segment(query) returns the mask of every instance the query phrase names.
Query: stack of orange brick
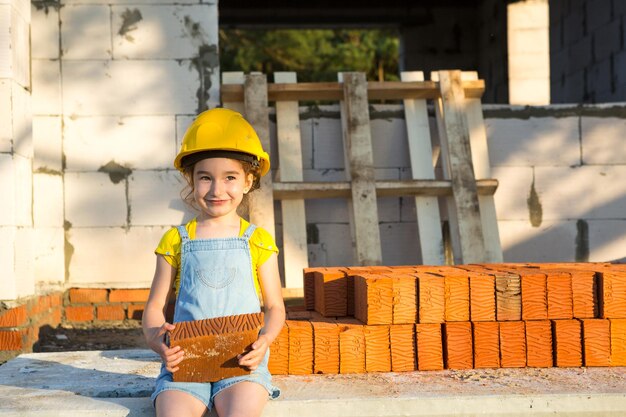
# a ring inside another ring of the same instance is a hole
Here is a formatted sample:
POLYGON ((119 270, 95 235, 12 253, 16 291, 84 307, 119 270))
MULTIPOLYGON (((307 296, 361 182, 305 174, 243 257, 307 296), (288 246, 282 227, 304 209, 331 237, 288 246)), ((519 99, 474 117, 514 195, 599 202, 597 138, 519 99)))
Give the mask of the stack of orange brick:
POLYGON ((290 311, 283 332, 271 347, 270 370, 276 374, 347 373, 508 367, 541 367, 626 366, 626 266, 606 263, 541 264, 497 264, 461 265, 454 267, 434 266, 309 268, 304 271, 305 306, 301 311, 290 311))

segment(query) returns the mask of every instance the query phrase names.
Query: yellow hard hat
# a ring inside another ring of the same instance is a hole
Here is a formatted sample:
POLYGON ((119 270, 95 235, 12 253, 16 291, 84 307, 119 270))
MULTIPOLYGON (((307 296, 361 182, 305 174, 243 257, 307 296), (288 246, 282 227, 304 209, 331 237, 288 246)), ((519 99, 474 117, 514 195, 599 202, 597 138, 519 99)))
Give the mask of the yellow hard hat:
POLYGON ((270 161, 268 153, 263 150, 260 140, 253 128, 243 117, 240 113, 224 108, 215 108, 199 114, 192 124, 187 130, 183 138, 181 148, 174 161, 174 166, 181 171, 192 161, 213 155, 228 157, 245 160, 249 159, 259 164, 261 177, 270 170, 270 161), (202 158, 193 158, 193 154, 202 158), (221 151, 221 153, 213 153, 213 151, 221 151), (244 156, 240 159, 237 155, 244 156))

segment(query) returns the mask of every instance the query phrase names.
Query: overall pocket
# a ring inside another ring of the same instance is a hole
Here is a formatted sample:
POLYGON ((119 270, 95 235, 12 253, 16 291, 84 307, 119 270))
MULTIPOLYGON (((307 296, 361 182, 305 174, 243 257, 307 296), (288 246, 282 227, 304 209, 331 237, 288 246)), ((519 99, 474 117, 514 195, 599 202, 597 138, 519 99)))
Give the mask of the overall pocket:
POLYGON ((238 267, 219 267, 215 268, 195 268, 195 277, 199 282, 208 287, 216 289, 225 288, 233 282, 238 273, 238 267))

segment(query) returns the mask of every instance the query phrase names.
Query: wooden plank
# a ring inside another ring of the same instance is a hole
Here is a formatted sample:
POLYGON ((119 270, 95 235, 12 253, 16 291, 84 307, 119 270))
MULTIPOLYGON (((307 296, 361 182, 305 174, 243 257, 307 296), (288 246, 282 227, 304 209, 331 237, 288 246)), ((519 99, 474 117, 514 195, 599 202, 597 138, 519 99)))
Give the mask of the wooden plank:
MULTIPOLYGON (((274 198, 279 200, 300 199, 337 198, 351 196, 351 183, 347 181, 337 182, 281 182, 273 182, 274 198)), ((376 194, 380 197, 417 196, 452 196, 452 190, 451 181, 445 180, 380 180, 375 182, 376 194)), ((477 180, 477 190, 479 194, 493 194, 497 188, 499 182, 494 179, 477 180)))
MULTIPOLYGON (((425 99, 404 99, 404 108, 412 172, 412 178, 434 180, 435 176, 432 161, 432 150, 427 108, 425 99)), ((431 196, 415 196, 418 229, 422 263, 432 265, 441 265, 445 263, 442 230, 439 209, 438 198, 431 196)), ((401 79, 404 82, 424 81, 423 72, 401 72, 401 79)))
POLYGON ((357 265, 382 265, 382 254, 378 221, 377 199, 373 163, 373 155, 369 115, 368 100, 365 75, 361 73, 348 72, 343 74, 344 101, 342 105, 346 112, 341 116, 345 121, 345 128, 343 136, 345 153, 349 163, 347 167, 351 177, 351 202, 354 225, 354 235, 357 261, 357 265))
MULTIPOLYGON (((336 101, 344 99, 344 91, 341 83, 325 82, 315 83, 276 83, 268 85, 268 101, 300 101, 323 100, 336 101)), ((423 99, 434 99, 440 97, 440 90, 437 82, 430 81, 398 82, 388 81, 384 82, 367 82, 367 90, 369 99, 378 100, 423 99)), ((221 86, 221 102, 234 102, 243 101, 243 89, 232 82, 221 86)), ((479 98, 483 95, 485 88, 484 80, 464 81, 463 86, 466 97, 479 98)))
MULTIPOLYGON (((281 200, 283 232, 283 251, 285 288, 295 288, 302 287, 302 270, 308 267, 308 256, 305 213, 305 206, 304 199, 298 199, 281 200)), ((281 101, 276 103, 277 132, 280 180, 294 183, 303 181, 303 171, 298 102, 296 101, 281 101)), ((275 82, 286 83, 297 83, 296 72, 275 72, 274 77, 275 82)))
MULTIPOLYGON (((472 161, 476 179, 491 178, 491 173, 487 143, 487 139, 482 110, 481 102, 479 98, 468 98, 466 95, 466 114, 470 138, 470 142, 472 161)), ((496 213, 495 203, 493 195, 479 195, 478 198, 480 210, 482 227, 484 238, 487 262, 503 262, 503 258, 496 213)), ((462 72, 462 81, 478 80, 478 74, 475 72, 462 72)))
POLYGON ((461 263, 477 263, 486 262, 485 249, 480 212, 471 155, 467 122, 463 111, 465 107, 465 98, 461 83, 461 71, 456 70, 452 71, 439 71, 439 83, 441 91, 446 137, 447 153, 452 183, 454 205, 457 216, 461 249, 461 263))
POLYGON ((243 100, 243 85, 245 81, 245 77, 244 73, 239 71, 233 72, 226 72, 222 73, 222 84, 221 88, 236 87, 241 93, 239 98, 235 100, 222 97, 222 104, 224 108, 227 108, 238 112, 244 114, 245 110, 243 100))
MULTIPOLYGON (((245 117, 251 123, 260 139, 264 150, 269 152, 270 148, 267 91, 267 82, 265 74, 250 74, 245 76, 244 94, 245 117)), ((250 194, 250 221, 256 225, 262 227, 275 237, 274 207, 273 201, 272 182, 272 174, 270 172, 261 178, 261 187, 250 194)))

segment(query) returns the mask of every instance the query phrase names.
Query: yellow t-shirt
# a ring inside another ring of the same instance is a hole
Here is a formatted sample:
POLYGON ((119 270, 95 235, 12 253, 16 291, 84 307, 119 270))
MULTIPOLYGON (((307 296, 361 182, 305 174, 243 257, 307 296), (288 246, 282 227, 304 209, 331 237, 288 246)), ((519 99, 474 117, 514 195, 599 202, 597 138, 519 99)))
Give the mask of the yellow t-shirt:
MULTIPOLYGON (((261 298, 262 292, 257 270, 258 266, 262 265, 273 253, 278 253, 278 249, 272 236, 264 229, 257 227, 251 236, 250 241, 250 251, 253 268, 252 268, 254 283, 257 293, 261 298)), ((177 270, 174 286, 177 295, 180 285, 180 280, 181 238, 178 230, 174 227, 169 230, 164 234, 155 251, 155 254, 162 255, 170 265, 177 270)), ((188 234, 190 239, 195 239, 197 222, 195 217, 185 225, 188 234)), ((242 237, 250 223, 241 218, 239 236, 242 237)))

